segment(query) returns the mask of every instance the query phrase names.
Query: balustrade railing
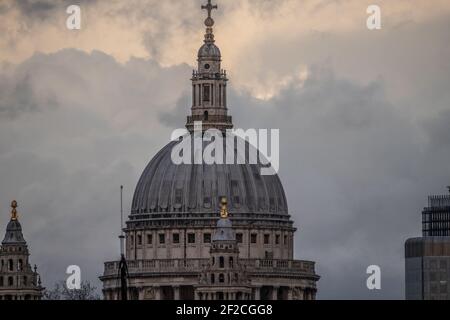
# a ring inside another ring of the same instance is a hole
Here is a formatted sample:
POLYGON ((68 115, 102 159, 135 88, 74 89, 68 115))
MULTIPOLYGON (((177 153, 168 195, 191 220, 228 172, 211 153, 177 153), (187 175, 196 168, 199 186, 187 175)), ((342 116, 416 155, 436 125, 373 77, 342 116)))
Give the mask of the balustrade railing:
POLYGON ((216 122, 231 123, 232 121, 232 116, 214 115, 208 115, 207 117, 203 115, 194 115, 192 116, 187 116, 187 122, 190 123, 194 122, 195 121, 201 121, 205 123, 212 122, 216 122))
MULTIPOLYGON (((128 262, 128 269, 130 274, 137 272, 197 272, 201 270, 209 263, 210 259, 155 259, 151 260, 132 260, 128 262)), ((245 266, 247 272, 271 271, 284 272, 289 272, 314 273, 314 262, 301 260, 288 260, 266 259, 240 259, 239 261, 241 265, 245 266)), ((118 261, 105 262, 105 269, 104 276, 117 274, 119 265, 118 261)))

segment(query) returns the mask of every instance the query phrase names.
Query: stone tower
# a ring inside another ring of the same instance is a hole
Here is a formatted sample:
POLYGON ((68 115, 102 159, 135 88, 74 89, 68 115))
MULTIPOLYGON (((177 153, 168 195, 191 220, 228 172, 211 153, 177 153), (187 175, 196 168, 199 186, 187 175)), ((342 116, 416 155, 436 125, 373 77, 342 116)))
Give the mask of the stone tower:
POLYGON ((12 200, 11 207, 11 218, 6 229, 6 233, 1 245, 0 252, 0 300, 41 300, 43 289, 40 278, 36 270, 36 265, 32 268, 29 262, 29 252, 27 244, 23 236, 21 224, 18 219, 17 206, 17 202, 12 200))
POLYGON ((222 203, 221 216, 217 223, 216 229, 213 235, 210 251, 210 262, 204 270, 200 277, 199 285, 196 290, 198 300, 250 300, 252 296, 252 289, 245 270, 245 266, 241 265, 239 258, 239 249, 232 223, 228 216, 227 203, 226 198, 222 198, 222 203))
POLYGON ((204 131, 213 128, 220 130, 228 129, 233 127, 231 117, 227 115, 226 87, 227 83, 226 71, 221 69, 221 53, 219 49, 215 44, 213 29, 214 21, 211 16, 212 9, 217 9, 217 5, 212 5, 210 0, 206 5, 201 7, 208 11, 208 16, 205 21, 206 31, 203 45, 199 49, 197 58, 198 66, 197 70, 193 70, 192 81, 192 101, 191 116, 187 116, 187 122, 186 126, 189 131, 193 131, 194 121, 202 121, 202 127, 204 131))

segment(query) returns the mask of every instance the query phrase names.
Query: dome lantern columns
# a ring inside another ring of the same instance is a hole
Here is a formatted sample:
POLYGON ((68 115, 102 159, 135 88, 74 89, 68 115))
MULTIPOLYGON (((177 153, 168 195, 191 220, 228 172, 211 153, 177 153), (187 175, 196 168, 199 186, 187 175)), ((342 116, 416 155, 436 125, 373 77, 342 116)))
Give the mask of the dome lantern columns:
POLYGON ((200 48, 198 52, 198 69, 193 71, 192 80, 192 100, 191 115, 187 117, 186 127, 191 133, 194 129, 194 121, 202 121, 202 127, 204 131, 213 128, 223 131, 233 127, 231 117, 227 115, 227 78, 226 71, 221 68, 221 55, 220 50, 214 43, 215 41, 212 26, 214 25, 214 21, 211 16, 211 11, 218 8, 217 5, 212 5, 210 0, 207 4, 200 7, 208 12, 208 16, 205 21, 206 29, 204 43, 200 48))

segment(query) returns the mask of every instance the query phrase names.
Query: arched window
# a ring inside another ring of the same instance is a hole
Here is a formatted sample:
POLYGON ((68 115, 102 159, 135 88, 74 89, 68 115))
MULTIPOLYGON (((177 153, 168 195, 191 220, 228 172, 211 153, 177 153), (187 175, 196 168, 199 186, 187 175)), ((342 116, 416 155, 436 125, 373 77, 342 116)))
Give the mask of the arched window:
POLYGON ((224 282, 224 274, 219 274, 219 282, 222 283, 224 282))
POLYGON ((0 287, 4 286, 4 282, 3 277, 0 277, 0 287))
POLYGON ((22 259, 19 259, 18 262, 18 264, 17 268, 18 266, 18 271, 22 271, 23 269, 23 263, 22 259))
POLYGON ((23 279, 23 285, 26 286, 27 286, 27 276, 24 276, 23 279))
POLYGON ((220 268, 224 268, 224 258, 222 255, 219 259, 219 266, 220 268))
POLYGON ((14 263, 12 259, 9 259, 8 262, 8 270, 10 271, 14 271, 14 263))
POLYGON ((207 121, 208 119, 208 111, 204 111, 204 116, 203 117, 204 119, 202 120, 207 121))
POLYGON ((232 268, 233 268, 233 257, 230 257, 229 260, 229 267, 232 268))
POLYGON ((9 276, 11 277, 8 277, 8 286, 13 286, 14 280, 13 282, 13 277, 9 276))
POLYGON ((215 278, 214 274, 211 274, 211 284, 214 284, 215 282, 215 278))

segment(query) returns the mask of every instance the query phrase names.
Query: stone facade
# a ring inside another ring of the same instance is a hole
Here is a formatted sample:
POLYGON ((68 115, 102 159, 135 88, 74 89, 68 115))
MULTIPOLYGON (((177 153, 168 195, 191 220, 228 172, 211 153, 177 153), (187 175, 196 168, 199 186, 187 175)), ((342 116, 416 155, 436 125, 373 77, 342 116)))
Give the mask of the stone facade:
POLYGON ((19 223, 16 210, 17 202, 13 200, 11 219, 8 224, 6 229, 6 233, 0 249, 0 300, 41 300, 43 289, 39 275, 37 272, 36 267, 32 268, 29 262, 29 252, 27 244, 23 237, 21 225, 19 223))

